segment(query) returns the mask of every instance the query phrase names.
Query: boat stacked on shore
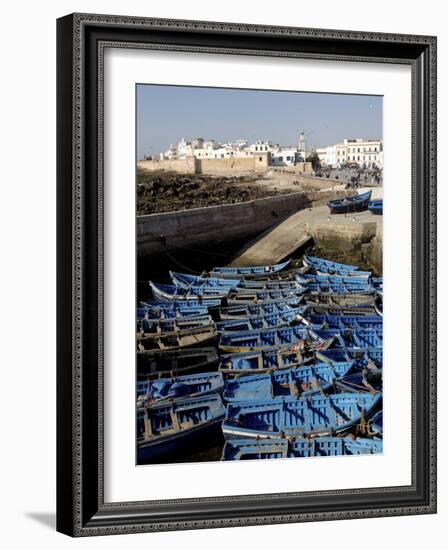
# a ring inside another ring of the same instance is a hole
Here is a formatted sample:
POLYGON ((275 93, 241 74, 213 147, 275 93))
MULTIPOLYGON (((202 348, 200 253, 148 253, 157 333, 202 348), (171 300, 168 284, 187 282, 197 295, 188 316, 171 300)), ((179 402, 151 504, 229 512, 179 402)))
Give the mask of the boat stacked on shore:
POLYGON ((227 460, 377 453, 382 451, 382 279, 354 266, 305 255, 301 262, 291 260, 275 265, 247 267, 216 267, 197 275, 169 271, 170 283, 148 282, 153 297, 140 303, 137 312, 137 444, 138 463, 185 460, 188 456, 224 441, 222 459, 227 460))

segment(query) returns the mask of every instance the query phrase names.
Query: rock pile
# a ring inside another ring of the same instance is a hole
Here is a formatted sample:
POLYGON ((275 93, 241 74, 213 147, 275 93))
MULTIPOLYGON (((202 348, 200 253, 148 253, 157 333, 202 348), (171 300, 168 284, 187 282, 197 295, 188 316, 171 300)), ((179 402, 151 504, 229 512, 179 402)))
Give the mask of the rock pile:
POLYGON ((222 176, 188 175, 166 172, 138 172, 137 177, 137 214, 142 215, 226 204, 233 204, 280 194, 283 193, 256 184, 256 178, 248 176, 237 176, 226 177, 222 176))

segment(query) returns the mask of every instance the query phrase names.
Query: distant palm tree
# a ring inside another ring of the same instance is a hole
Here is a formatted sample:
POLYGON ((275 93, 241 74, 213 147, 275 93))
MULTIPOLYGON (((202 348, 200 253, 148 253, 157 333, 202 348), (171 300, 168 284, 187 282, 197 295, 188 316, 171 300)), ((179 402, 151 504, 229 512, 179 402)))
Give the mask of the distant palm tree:
POLYGON ((313 170, 316 171, 320 170, 321 166, 321 162, 317 153, 316 152, 312 152, 306 159, 306 162, 311 162, 313 170))

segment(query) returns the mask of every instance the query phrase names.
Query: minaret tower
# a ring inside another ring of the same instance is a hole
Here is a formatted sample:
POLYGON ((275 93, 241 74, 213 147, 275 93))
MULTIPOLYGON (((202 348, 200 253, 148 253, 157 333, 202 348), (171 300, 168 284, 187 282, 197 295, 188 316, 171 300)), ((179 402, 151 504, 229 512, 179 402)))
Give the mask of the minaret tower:
POLYGON ((305 152, 306 148, 306 143, 305 138, 303 130, 300 134, 298 148, 299 152, 305 152))

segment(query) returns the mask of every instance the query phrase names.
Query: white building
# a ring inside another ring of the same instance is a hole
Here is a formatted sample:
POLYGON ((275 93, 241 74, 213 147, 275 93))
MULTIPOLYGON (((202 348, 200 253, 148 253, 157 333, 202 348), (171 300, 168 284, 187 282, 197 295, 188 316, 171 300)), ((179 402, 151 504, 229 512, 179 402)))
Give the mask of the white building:
POLYGON ((213 155, 211 158, 219 159, 230 158, 245 158, 253 155, 248 147, 244 148, 237 148, 233 147, 228 144, 219 147, 213 150, 213 155))
POLYGON ((291 148, 283 147, 278 149, 271 152, 271 160, 270 164, 273 166, 292 166, 303 160, 296 148, 291 148))
POLYGON ((323 148, 317 148, 315 151, 319 158, 322 166, 331 167, 335 167, 337 164, 337 145, 328 146, 323 148))
POLYGON ((273 148, 271 141, 259 140, 252 144, 251 144, 249 148, 253 155, 254 154, 261 152, 271 152, 273 148))
POLYGON ((184 159, 191 156, 193 147, 191 143, 186 141, 183 137, 180 142, 175 146, 174 146, 177 151, 177 158, 182 159, 184 159))
POLYGON ((240 140, 236 140, 231 144, 236 148, 241 150, 249 147, 249 143, 248 140, 244 139, 238 139, 240 140))
POLYGON ((339 167, 345 165, 357 166, 364 168, 383 168, 382 140, 367 140, 358 138, 356 139, 344 139, 344 142, 338 144, 316 149, 316 152, 323 166, 332 167, 339 167))
MULTIPOLYGON (((241 139, 226 143, 219 143, 215 140, 198 137, 189 142, 183 138, 175 145, 171 145, 169 149, 160 155, 160 159, 184 159, 193 157, 203 159, 245 158, 262 153, 270 153, 270 164, 274 166, 289 166, 305 161, 308 155, 314 150, 306 151, 306 143, 303 131, 300 135, 297 147, 274 145, 268 140, 258 140, 250 146, 247 140, 241 139)), ((383 168, 383 151, 382 140, 367 140, 358 138, 356 139, 346 139, 341 143, 320 148, 315 150, 320 160, 322 165, 328 167, 339 167, 345 165, 357 166, 363 168, 383 168)))
POLYGON ((184 159, 193 157, 200 159, 213 159, 244 158, 268 154, 268 162, 274 166, 292 166, 300 162, 304 162, 306 157, 304 133, 300 134, 299 144, 302 148, 297 147, 274 145, 270 140, 259 140, 249 145, 249 140, 241 139, 226 143, 219 143, 212 139, 206 139, 199 137, 192 139, 190 143, 183 138, 176 144, 172 144, 168 150, 160 154, 160 159, 184 159))
POLYGON ((228 143, 221 144, 212 139, 199 138, 195 138, 189 143, 183 137, 176 145, 172 144, 168 150, 160 154, 160 159, 182 159, 194 157, 201 159, 241 157, 246 157, 254 154, 249 147, 248 141, 243 139, 228 143))
POLYGON ((336 162, 338 166, 345 164, 367 168, 383 168, 383 151, 382 140, 367 140, 359 138, 355 139, 345 139, 343 144, 336 144, 336 162))
POLYGON ((218 147, 219 145, 215 140, 211 139, 209 140, 204 140, 203 145, 202 147, 205 149, 212 150, 218 147))
POLYGON ((200 137, 196 138, 194 138, 191 143, 192 147, 195 149, 202 149, 204 146, 204 138, 200 137))
POLYGON ((201 148, 194 148, 193 151, 193 156, 196 158, 204 159, 211 158, 215 158, 215 153, 216 149, 203 147, 201 148))
POLYGON ((347 162, 347 147, 345 144, 346 139, 345 141, 344 139, 344 143, 335 145, 336 153, 336 166, 340 167, 341 166, 346 164, 347 162))

